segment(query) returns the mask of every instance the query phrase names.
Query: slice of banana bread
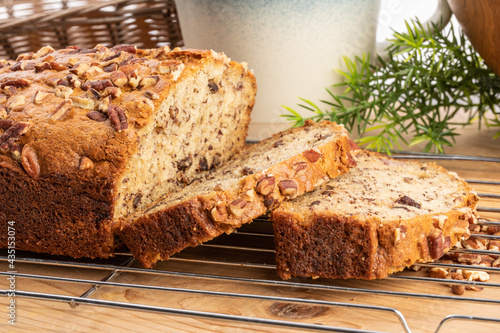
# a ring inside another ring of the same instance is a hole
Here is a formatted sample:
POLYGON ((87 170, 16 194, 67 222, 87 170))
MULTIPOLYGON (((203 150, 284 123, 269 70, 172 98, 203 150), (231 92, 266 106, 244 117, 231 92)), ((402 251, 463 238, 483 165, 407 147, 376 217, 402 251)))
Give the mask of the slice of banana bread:
POLYGON ((440 257, 462 237, 468 237, 469 223, 475 223, 475 210, 478 198, 469 185, 454 173, 434 164, 398 160, 373 152, 358 150, 353 153, 357 166, 348 173, 330 181, 314 191, 283 204, 273 212, 271 218, 273 222, 275 236, 277 271, 281 278, 288 279, 293 276, 307 277, 375 279, 385 277, 417 262, 431 261, 440 257))
MULTIPOLYGON (((116 244, 114 235, 117 226, 114 221, 146 206, 166 193, 178 190, 193 180, 209 173, 211 169, 227 160, 244 147, 248 124, 256 93, 255 76, 242 64, 232 61, 221 52, 161 48, 141 51, 132 45, 120 45, 110 48, 98 45, 91 49, 83 49, 75 46, 60 50, 45 47, 34 53, 19 56, 17 60, 0 60, 0 223, 16 223, 16 249, 79 257, 105 257, 113 255, 116 244)), ((7 247, 7 235, 4 231, 0 236, 0 247, 7 247)))
POLYGON ((249 147, 209 176, 193 183, 174 195, 168 196, 123 222, 122 230, 120 236, 133 254, 146 267, 151 267, 159 260, 166 260, 173 254, 189 246, 194 246, 207 241, 223 233, 230 233, 243 224, 277 207, 283 200, 294 198, 314 189, 321 184, 348 171, 353 165, 347 133, 344 127, 328 122, 317 123, 307 122, 303 127, 290 129, 249 147))

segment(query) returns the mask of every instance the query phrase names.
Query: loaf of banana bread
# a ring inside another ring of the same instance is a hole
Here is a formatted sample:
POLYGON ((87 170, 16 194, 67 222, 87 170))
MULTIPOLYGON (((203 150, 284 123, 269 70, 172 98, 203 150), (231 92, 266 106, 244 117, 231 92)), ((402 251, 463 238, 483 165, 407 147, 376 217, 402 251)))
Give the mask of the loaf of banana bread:
MULTIPOLYGON (((16 224, 16 249, 79 257, 109 257, 118 243, 115 236, 120 226, 115 221, 145 207, 165 194, 180 190, 195 179, 206 175, 216 166, 226 161, 244 147, 248 124, 256 93, 256 82, 253 74, 242 64, 231 61, 224 54, 209 51, 160 48, 141 50, 132 45, 119 45, 111 48, 98 45, 92 49, 70 47, 60 50, 45 47, 34 53, 19 56, 17 60, 0 60, 0 222, 16 224)), ((7 247, 7 232, 0 232, 0 247, 7 247)))
POLYGON ((272 213, 276 250, 277 272, 281 278, 288 279, 294 276, 302 277, 347 278, 372 279, 385 277, 417 262, 431 261, 440 257, 462 238, 469 236, 468 224, 476 222, 475 213, 478 197, 468 184, 454 173, 434 164, 398 160, 373 152, 357 150, 352 154, 358 164, 350 172, 330 181, 314 191, 283 204, 272 213))
POLYGON ((279 133, 261 142, 251 145, 237 156, 205 178, 194 182, 177 193, 163 198, 144 211, 140 211, 124 221, 120 236, 133 254, 145 267, 151 267, 159 260, 166 260, 173 254, 189 246, 196 246, 224 233, 228 233, 279 206, 283 200, 292 199, 312 190, 319 185, 348 171, 354 164, 350 151, 350 145, 347 132, 343 126, 328 122, 315 123, 307 122, 304 126, 279 133))

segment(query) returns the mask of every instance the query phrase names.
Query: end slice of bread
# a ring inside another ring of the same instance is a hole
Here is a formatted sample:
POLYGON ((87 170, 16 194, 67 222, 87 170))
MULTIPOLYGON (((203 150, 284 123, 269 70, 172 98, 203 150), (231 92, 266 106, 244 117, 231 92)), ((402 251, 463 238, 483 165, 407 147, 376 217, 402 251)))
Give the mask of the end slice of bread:
POLYGON ((343 126, 328 122, 315 123, 309 122, 302 127, 294 128, 275 135, 259 143, 250 145, 235 158, 222 166, 205 178, 195 181, 177 193, 163 198, 152 205, 122 222, 121 238, 136 258, 146 267, 151 267, 159 260, 165 260, 175 253, 189 246, 196 246, 223 233, 228 233, 279 206, 283 200, 292 199, 312 190, 330 179, 345 173, 355 164, 350 153, 350 146, 347 132, 343 126))
POLYGON ((456 175, 435 164, 398 160, 373 152, 358 150, 352 153, 358 165, 348 173, 330 181, 312 192, 283 204, 272 213, 276 247, 277 272, 281 278, 288 279, 293 276, 308 277, 373 279, 386 277, 415 263, 431 261, 439 258, 453 246, 460 238, 469 236, 468 224, 476 222, 475 213, 478 197, 471 187, 456 175))

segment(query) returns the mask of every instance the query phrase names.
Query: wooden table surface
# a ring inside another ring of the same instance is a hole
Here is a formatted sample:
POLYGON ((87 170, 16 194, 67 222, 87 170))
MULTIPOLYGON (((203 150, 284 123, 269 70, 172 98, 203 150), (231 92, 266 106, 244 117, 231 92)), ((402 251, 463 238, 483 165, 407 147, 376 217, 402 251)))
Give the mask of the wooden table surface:
MULTIPOLYGON (((269 225, 262 221, 260 226, 252 227, 245 232, 223 237, 212 245, 188 249, 169 261, 160 263, 155 271, 143 271, 134 263, 108 280, 118 285, 104 285, 88 296, 89 299, 222 314, 319 325, 389 332, 404 332, 396 312, 377 309, 356 308, 351 305, 366 305, 398 309, 413 332, 434 332, 443 318, 453 314, 470 315, 500 319, 500 274, 492 271, 490 282, 497 284, 478 292, 468 291, 462 296, 455 296, 444 283, 416 281, 399 278, 405 276, 418 277, 424 273, 407 271, 387 279, 373 281, 292 279, 289 283, 282 283, 275 274, 272 236, 258 235, 259 244, 252 243, 254 229, 263 228, 269 231, 269 225), (140 288, 136 285, 164 287, 168 289, 140 288), (291 299, 306 299, 313 303, 296 303, 291 299), (238 249, 224 247, 226 243, 239 245, 238 249), (243 297, 239 294, 262 297, 243 297), (184 288, 172 291, 167 288, 184 288), (206 293, 195 293, 201 289, 206 293), (420 295, 439 295, 431 297, 420 295)), ((307 331, 305 329, 182 314, 172 314, 141 310, 82 304, 72 306, 70 302, 28 298, 18 294, 15 298, 16 326, 8 324, 7 309, 9 298, 0 296, 0 332, 274 332, 307 331)), ((113 270, 109 266, 129 258, 125 255, 113 261, 85 261, 98 264, 89 268, 72 264, 66 267, 46 262, 42 264, 16 261, 17 273, 59 277, 78 280, 62 281, 20 276, 16 277, 16 291, 25 291, 66 296, 73 299, 87 293, 93 282, 105 279, 113 270)), ((493 130, 479 132, 475 129, 466 129, 463 136, 458 138, 457 147, 446 152, 453 154, 500 157, 500 140, 492 141, 493 130)), ((482 162, 445 161, 437 163, 457 172, 462 178, 500 181, 500 163, 482 162)), ((441 332, 487 332, 500 331, 500 323, 455 320, 448 323, 441 332)), ((500 194, 500 187, 475 183, 476 192, 500 194)), ((500 208, 500 199, 483 199, 479 205, 500 208)), ((485 213, 481 216, 500 220, 500 213, 485 213)), ((1 276, 0 283, 2 289, 8 289, 7 276, 1 276)), ((4 273, 8 270, 6 261, 1 261, 0 268, 4 273)))

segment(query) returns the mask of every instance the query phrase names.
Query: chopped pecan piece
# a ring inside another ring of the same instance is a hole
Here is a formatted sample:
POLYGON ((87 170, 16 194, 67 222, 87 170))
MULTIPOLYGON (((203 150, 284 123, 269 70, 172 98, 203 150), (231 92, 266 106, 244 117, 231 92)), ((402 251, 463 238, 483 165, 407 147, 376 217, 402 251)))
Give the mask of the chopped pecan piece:
POLYGON ((82 78, 84 73, 90 68, 90 65, 84 62, 80 62, 80 63, 74 65, 70 70, 71 73, 75 74, 79 77, 82 78))
POLYGON ((107 66, 103 67, 103 71, 105 72, 109 72, 110 73, 115 71, 118 70, 119 67, 117 63, 112 63, 107 66))
POLYGON ((105 88, 103 93, 102 95, 103 97, 110 96, 114 99, 120 97, 122 92, 120 88, 116 87, 108 87, 106 88, 105 88))
POLYGON ((72 110, 73 104, 72 100, 69 99, 65 99, 62 103, 60 103, 53 114, 51 115, 50 120, 53 122, 62 120, 67 117, 67 116, 70 112, 72 110))
POLYGON ((279 182, 279 188, 282 195, 289 197, 293 197, 297 195, 298 191, 298 183, 293 180, 283 180, 279 182))
POLYGON ((55 92, 55 96, 65 99, 68 99, 71 94, 73 93, 73 89, 70 88, 65 86, 60 85, 56 87, 55 92))
POLYGON ((244 199, 240 198, 238 198, 230 203, 229 205, 229 209, 236 217, 240 217, 243 213, 245 206, 246 208, 247 203, 244 199))
POLYGON ((144 96, 150 99, 155 100, 157 100, 161 97, 158 94, 150 90, 146 90, 144 93, 144 96))
POLYGON ((221 222, 227 219, 228 215, 226 208, 223 202, 219 202, 212 208, 211 213, 213 220, 217 222, 221 222))
POLYGON ((437 229, 433 229, 432 231, 427 238, 428 242, 429 249, 429 253, 432 259, 439 259, 444 253, 444 238, 441 230, 437 229))
POLYGON ((98 111, 91 111, 86 114, 86 116, 90 119, 99 122, 101 122, 106 121, 108 117, 104 114, 98 111))
POLYGON ((72 100, 74 108, 75 107, 76 107, 89 110, 93 110, 95 107, 95 102, 91 99, 83 97, 75 96, 71 96, 70 99, 72 100))
POLYGON ((18 78, 17 79, 11 80, 9 80, 1 84, 0 87, 1 88, 3 89, 8 86, 12 86, 18 88, 25 88, 29 86, 30 86, 31 83, 32 82, 26 79, 18 78))
POLYGON ((120 44, 112 47, 112 50, 117 51, 121 51, 133 54, 137 54, 137 49, 136 45, 126 44, 120 44))
POLYGON ((55 51, 51 46, 44 46, 35 53, 33 54, 32 58, 35 59, 45 56, 55 51))
POLYGON ((41 91, 37 91, 34 97, 34 101, 33 101, 35 105, 39 105, 44 99, 50 95, 49 93, 41 91))
POLYGON ((413 199, 405 195, 403 195, 396 200, 395 203, 403 205, 410 206, 420 209, 422 205, 413 199))
POLYGON ((219 89, 218 85, 214 82, 215 81, 211 79, 211 80, 208 81, 208 86, 211 93, 217 93, 219 89))
POLYGON ((110 104, 108 108, 108 115, 111 122, 117 131, 120 132, 128 128, 128 124, 126 116, 124 111, 121 107, 114 105, 110 104))
POLYGON ((312 163, 314 163, 318 161, 322 155, 322 154, 318 149, 314 148, 301 153, 305 156, 304 157, 312 163))
POLYGON ((25 122, 17 122, 3 119, 0 124, 1 128, 6 128, 10 123, 10 125, 0 137, 0 152, 5 153, 11 150, 12 147, 23 134, 27 133, 30 127, 30 124, 25 122))
POLYGON ((25 96, 20 94, 21 95, 17 95, 10 97, 7 103, 7 107, 11 109, 15 109, 16 108, 24 105, 26 101, 26 97, 25 96))
POLYGON ((41 62, 43 63, 38 63, 34 65, 35 74, 36 73, 38 73, 43 72, 43 71, 52 69, 50 63, 46 62, 41 62))
POLYGON ((50 61, 52 62, 49 62, 50 66, 50 68, 56 71, 63 71, 68 69, 68 67, 64 65, 54 61, 50 61))
POLYGON ((37 178, 39 176, 40 172, 40 167, 37 156, 35 152, 30 146, 26 145, 25 145, 22 150, 21 159, 22 165, 24 169, 29 176, 33 178, 37 178))
POLYGON ((89 170, 94 168, 94 164, 91 159, 85 156, 82 156, 80 160, 79 167, 79 169, 83 171, 85 170, 89 170))
POLYGON ((263 195, 267 195, 271 193, 272 193, 275 187, 275 178, 273 177, 265 177, 259 181, 258 182, 256 186, 256 191, 262 194, 263 195))
POLYGON ((114 85, 118 87, 122 87, 126 85, 128 82, 128 78, 126 74, 124 72, 120 71, 112 71, 110 75, 110 79, 114 85))
POLYGON ((159 76, 157 75, 150 75, 152 76, 147 76, 141 80, 139 85, 144 88, 145 87, 147 87, 155 85, 159 80, 159 76))

